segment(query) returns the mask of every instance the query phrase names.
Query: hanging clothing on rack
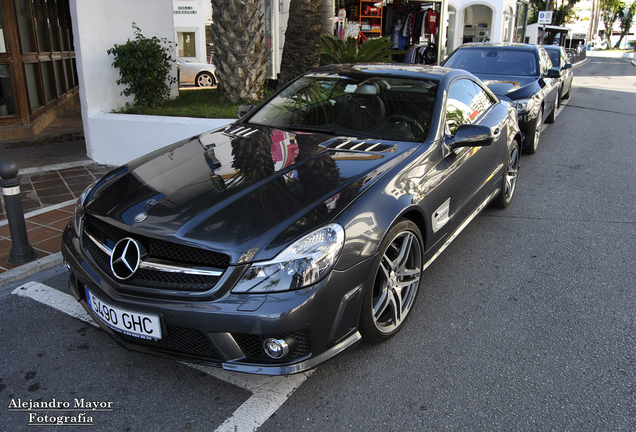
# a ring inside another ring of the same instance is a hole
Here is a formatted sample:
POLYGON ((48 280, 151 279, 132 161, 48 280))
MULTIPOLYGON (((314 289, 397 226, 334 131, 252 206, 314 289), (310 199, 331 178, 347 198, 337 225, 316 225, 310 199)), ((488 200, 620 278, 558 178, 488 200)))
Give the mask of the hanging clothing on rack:
POLYGON ((439 24, 439 19, 440 13, 434 9, 432 7, 426 11, 425 16, 423 22, 423 34, 431 34, 436 35, 438 30, 439 24))
POLYGON ((409 38, 410 38, 413 31, 413 27, 414 13, 411 12, 407 17, 404 28, 403 35, 404 37, 409 38))
POLYGON ((408 37, 404 37, 403 34, 404 25, 400 19, 398 19, 397 23, 393 26, 392 37, 391 39, 393 43, 393 48, 400 50, 403 50, 407 46, 409 41, 408 37))
POLYGON ((416 45, 409 47, 405 56, 405 63, 416 64, 421 64, 432 65, 436 64, 437 60, 437 47, 435 43, 431 43, 426 45, 416 45))

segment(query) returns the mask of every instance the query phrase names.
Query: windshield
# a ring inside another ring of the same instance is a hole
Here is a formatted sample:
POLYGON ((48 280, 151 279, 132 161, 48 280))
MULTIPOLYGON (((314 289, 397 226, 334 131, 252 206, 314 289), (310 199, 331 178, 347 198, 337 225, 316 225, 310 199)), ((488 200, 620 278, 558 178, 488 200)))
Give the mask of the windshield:
POLYGON ((560 65, 560 54, 561 54, 559 50, 546 49, 549 55, 553 67, 559 67, 560 65))
POLYGON ((428 134, 438 86, 437 81, 384 77, 375 77, 362 80, 353 77, 330 74, 316 74, 305 76, 294 82, 267 103, 260 107, 249 120, 250 123, 274 127, 285 130, 320 132, 363 138, 401 140, 422 142, 428 134))
POLYGON ((452 68, 463 69, 475 74, 522 75, 534 76, 538 75, 538 66, 536 58, 533 52, 507 49, 503 48, 481 47, 483 48, 475 48, 459 49, 444 62, 444 66, 452 68))

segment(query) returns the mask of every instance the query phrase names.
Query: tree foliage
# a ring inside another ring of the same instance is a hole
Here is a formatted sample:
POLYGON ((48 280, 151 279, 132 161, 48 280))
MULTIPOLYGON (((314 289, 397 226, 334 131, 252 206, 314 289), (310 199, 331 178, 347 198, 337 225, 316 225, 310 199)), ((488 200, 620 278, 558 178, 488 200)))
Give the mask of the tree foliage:
POLYGON ((610 38, 613 32, 613 28, 616 21, 617 21, 625 6, 624 0, 600 0, 600 7, 602 11, 601 15, 605 28, 605 36, 607 43, 607 49, 611 49, 611 42, 610 38))
POLYGON ((636 13, 636 1, 634 1, 628 5, 624 5, 622 10, 619 16, 621 33, 619 39, 613 48, 617 49, 620 47, 621 43, 624 38, 628 34, 631 29, 632 24, 634 17, 636 13))
POLYGON ((404 51, 391 50, 393 43, 390 39, 390 35, 374 39, 367 39, 362 45, 358 46, 356 38, 348 38, 345 42, 332 35, 327 35, 323 34, 321 37, 321 64, 337 64, 350 63, 373 62, 392 62, 391 54, 404 54, 404 51))
MULTIPOLYGON (((574 7, 579 0, 561 0, 560 4, 555 0, 553 10, 552 25, 557 26, 562 26, 567 23, 571 22, 574 18, 574 7)), ((528 24, 533 24, 538 22, 539 12, 547 10, 547 4, 546 0, 538 0, 533 3, 533 8, 530 12, 528 19, 528 24)))
POLYGON ((113 48, 108 49, 107 53, 113 55, 115 59, 112 64, 115 68, 119 69, 120 77, 116 82, 127 87, 120 93, 126 96, 134 95, 134 105, 154 107, 163 103, 169 98, 171 85, 176 82, 176 78, 170 75, 175 61, 172 56, 172 43, 165 38, 152 37, 148 38, 144 37, 139 27, 133 21, 132 25, 135 35, 135 40, 128 39, 126 43, 120 45, 115 44, 113 48))

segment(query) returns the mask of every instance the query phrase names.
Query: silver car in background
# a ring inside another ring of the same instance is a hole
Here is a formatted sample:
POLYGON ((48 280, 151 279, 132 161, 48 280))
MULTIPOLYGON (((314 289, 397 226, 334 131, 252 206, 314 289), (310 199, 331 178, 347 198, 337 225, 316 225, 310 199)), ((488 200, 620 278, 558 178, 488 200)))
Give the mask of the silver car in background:
POLYGON ((215 75, 216 69, 214 65, 210 64, 194 62, 189 62, 181 58, 177 58, 177 60, 179 71, 179 85, 189 84, 199 87, 210 87, 215 86, 218 82, 215 75))

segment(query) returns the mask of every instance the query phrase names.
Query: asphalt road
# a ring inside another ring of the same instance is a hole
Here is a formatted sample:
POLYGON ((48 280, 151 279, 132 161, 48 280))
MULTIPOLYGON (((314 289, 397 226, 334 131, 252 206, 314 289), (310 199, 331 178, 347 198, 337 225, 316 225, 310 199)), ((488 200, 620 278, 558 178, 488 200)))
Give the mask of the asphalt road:
MULTIPOLYGON (((515 430, 636 431, 636 138, 636 67, 624 60, 595 58, 576 69, 572 97, 559 113, 555 124, 545 126, 537 154, 523 157, 515 200, 507 210, 486 209, 425 273, 424 285, 407 325, 396 337, 381 345, 364 344, 293 382, 286 378, 263 378, 191 368, 185 364, 123 350, 100 330, 44 303, 10 293, 21 283, 0 289, 0 392, 5 408, 0 410, 0 430, 26 430, 32 412, 9 410, 12 401, 67 401, 73 406, 74 399, 113 402, 111 411, 89 411, 94 427, 64 426, 64 430, 118 430, 122 431, 173 430, 211 430, 310 431, 515 430)), ((60 293, 67 292, 63 270, 57 268, 30 278, 60 293)), ((55 430, 56 426, 41 426, 36 430, 55 430)))

